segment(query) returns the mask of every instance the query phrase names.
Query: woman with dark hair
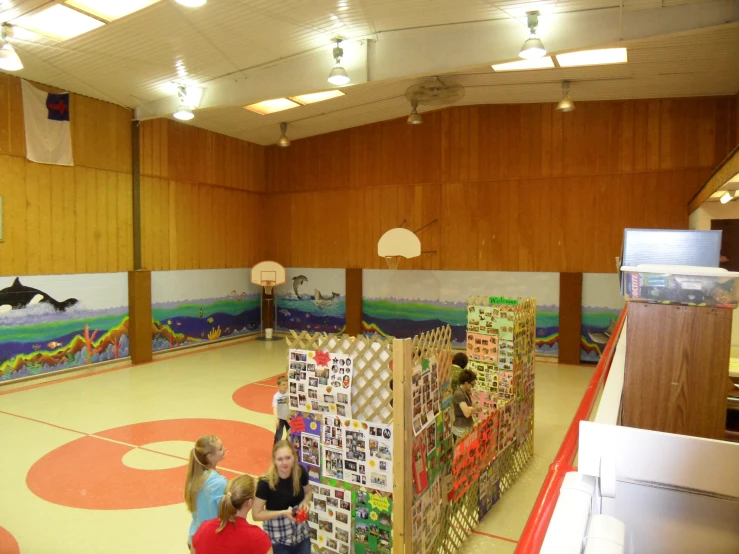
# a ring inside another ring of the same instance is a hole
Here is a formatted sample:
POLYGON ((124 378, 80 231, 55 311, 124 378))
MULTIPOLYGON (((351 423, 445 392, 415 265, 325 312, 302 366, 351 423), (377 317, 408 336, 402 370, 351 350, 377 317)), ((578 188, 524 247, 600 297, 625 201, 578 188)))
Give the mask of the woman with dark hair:
POLYGON ((472 428, 474 424, 472 416, 478 412, 479 408, 472 405, 470 392, 474 385, 476 380, 476 374, 468 369, 463 369, 459 374, 459 387, 454 391, 453 398, 453 406, 455 418, 452 428, 452 433, 457 439, 467 434, 472 428))
POLYGON ((451 375, 451 379, 452 391, 456 390, 459 384, 459 376, 462 370, 466 369, 468 363, 468 359, 467 355, 463 352, 459 352, 454 355, 452 362, 451 375))

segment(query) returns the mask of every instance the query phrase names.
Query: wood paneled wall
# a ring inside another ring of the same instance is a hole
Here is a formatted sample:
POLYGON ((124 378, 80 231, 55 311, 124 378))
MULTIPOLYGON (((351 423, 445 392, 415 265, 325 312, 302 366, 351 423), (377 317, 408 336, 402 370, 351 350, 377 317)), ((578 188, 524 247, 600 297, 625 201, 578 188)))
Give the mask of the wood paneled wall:
POLYGON ((437 218, 438 222, 419 233, 426 254, 400 267, 423 269, 589 272, 614 272, 624 227, 688 228, 687 202, 733 146, 736 133, 736 97, 601 102, 578 102, 576 111, 562 115, 550 104, 457 107, 424 114, 424 125, 411 126, 398 119, 296 141, 288 148, 267 147, 268 211, 274 224, 270 256, 291 267, 386 267, 376 253, 376 243, 384 231, 405 223, 413 231, 437 218))
MULTIPOLYGON (((132 268, 131 141, 130 127, 131 111, 122 107, 74 94, 71 95, 71 128, 75 167, 54 166, 32 163, 25 158, 25 138, 20 78, 0 73, 0 193, 3 197, 4 241, 0 243, 0 275, 20 275, 125 271, 132 268)), ((39 85, 46 90, 56 90, 39 85)))
POLYGON ((264 227, 268 220, 265 213, 266 189, 263 147, 169 120, 159 119, 140 123, 141 158, 142 261, 145 269, 160 270, 248 267, 265 258, 266 245, 264 227))

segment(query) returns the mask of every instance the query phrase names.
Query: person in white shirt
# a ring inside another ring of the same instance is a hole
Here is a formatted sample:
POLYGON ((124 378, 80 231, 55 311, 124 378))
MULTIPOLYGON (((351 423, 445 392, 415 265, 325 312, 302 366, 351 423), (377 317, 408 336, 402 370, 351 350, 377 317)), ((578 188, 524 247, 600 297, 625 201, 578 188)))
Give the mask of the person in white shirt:
POLYGON ((272 404, 276 421, 276 431, 274 439, 275 444, 283 439, 283 428, 287 433, 289 439, 290 427, 288 420, 289 412, 288 401, 289 397, 287 393, 288 384, 288 380, 286 376, 281 376, 277 379, 278 391, 274 396, 272 404))

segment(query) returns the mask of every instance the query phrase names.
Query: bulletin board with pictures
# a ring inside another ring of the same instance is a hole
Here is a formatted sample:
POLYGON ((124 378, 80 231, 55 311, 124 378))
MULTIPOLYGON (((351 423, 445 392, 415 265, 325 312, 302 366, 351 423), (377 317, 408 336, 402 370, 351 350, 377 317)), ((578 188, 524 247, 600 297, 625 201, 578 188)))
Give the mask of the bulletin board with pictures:
MULTIPOLYGON (((513 299, 501 297, 472 297, 468 305, 468 334, 467 338, 468 368, 476 373, 477 381, 472 393, 473 403, 482 409, 470 434, 451 445, 451 456, 442 456, 437 479, 432 478, 429 464, 420 464, 419 460, 425 456, 428 461, 434 458, 425 425, 414 425, 415 440, 413 458, 415 491, 417 495, 413 503, 413 552, 453 554, 459 548, 464 535, 477 525, 480 518, 489 512, 531 457, 533 450, 533 414, 536 304, 534 299, 513 299), (438 483, 441 509, 438 516, 431 508, 438 483)), ((440 424, 437 432, 436 449, 448 432, 445 418, 445 390, 440 390, 440 424)), ((422 409, 414 399, 414 418, 421 414, 426 397, 421 396, 422 409)), ((421 380, 421 394, 425 391, 421 380)))
POLYGON ((393 340, 379 337, 313 334, 305 332, 288 337, 289 354, 288 371, 293 427, 293 443, 303 465, 308 469, 314 492, 314 501, 309 517, 311 539, 317 551, 326 554, 361 552, 374 553, 391 552, 392 536, 392 502, 387 497, 393 490, 394 435, 391 380, 392 376, 393 340), (370 522, 358 518, 352 497, 358 494, 380 510, 368 508, 361 503, 356 506, 362 516, 366 507, 370 522))

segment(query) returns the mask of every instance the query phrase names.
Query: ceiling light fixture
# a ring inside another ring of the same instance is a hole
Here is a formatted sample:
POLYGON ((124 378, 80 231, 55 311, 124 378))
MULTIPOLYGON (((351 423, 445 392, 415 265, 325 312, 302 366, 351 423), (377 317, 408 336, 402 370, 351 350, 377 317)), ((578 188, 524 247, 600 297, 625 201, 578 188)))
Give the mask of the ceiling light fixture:
POLYGON ((560 67, 573 67, 597 65, 619 64, 628 62, 627 48, 610 48, 608 49, 602 49, 579 51, 556 55, 558 63, 560 67))
POLYGON ((121 18, 154 4, 160 0, 127 0, 124 2, 120 0, 65 0, 65 4, 99 18, 111 21, 121 18))
POLYGON ((3 24, 0 30, 0 37, 2 44, 0 48, 0 70, 9 71, 18 71, 24 68, 23 67, 22 61, 9 41, 9 39, 13 37, 13 28, 7 24, 3 24))
POLYGON ((565 80, 562 84, 563 99, 557 104, 556 110, 565 113, 570 112, 575 110, 575 103, 569 98, 569 94, 570 82, 565 80))
POLYGON ((418 103, 415 99, 411 104, 412 106, 412 110, 410 114, 407 119, 407 124, 415 125, 422 124, 423 120, 421 115, 417 111, 418 103))
POLYGON ((348 84, 350 81, 350 77, 344 68, 340 65, 341 59, 344 53, 340 45, 342 41, 340 38, 335 39, 336 46, 333 50, 333 55, 336 64, 331 71, 328 78, 328 82, 337 86, 342 86, 348 84))
POLYGON ((281 134, 277 142, 277 146, 282 147, 288 147, 292 144, 286 134, 287 130, 287 122, 281 122, 280 125, 281 134))
POLYGON ((254 112, 261 115, 268 115, 277 112, 282 111, 300 106, 300 104, 287 98, 279 98, 275 99, 267 100, 250 105, 244 106, 244 109, 254 112))
POLYGON ((200 7, 206 4, 207 0, 176 0, 177 2, 178 3, 184 6, 193 8, 196 7, 200 7))
POLYGON ((23 16, 13 21, 18 26, 57 41, 64 41, 78 36, 105 25, 105 22, 61 4, 54 4, 49 7, 23 16))
POLYGON ((345 95, 345 93, 340 90, 331 90, 329 91, 319 92, 290 97, 290 99, 302 105, 305 105, 323 101, 345 95))
POLYGON ((551 56, 544 57, 527 60, 523 60, 499 64, 492 65, 492 69, 497 72, 512 71, 516 71, 536 69, 555 68, 554 63, 551 56))
POLYGON ((519 56, 524 59, 534 59, 543 57, 546 53, 546 50, 542 42, 538 37, 536 33, 538 26, 539 11, 532 11, 527 13, 527 19, 530 36, 524 43, 520 51, 519 56))
POLYGON ((726 192, 722 197, 721 195, 720 202, 723 204, 725 204, 732 200, 733 198, 732 194, 730 192, 726 192))
POLYGON ((194 114, 192 110, 194 106, 192 96, 188 91, 187 87, 183 85, 178 87, 179 106, 177 111, 173 115, 174 118, 183 121, 188 121, 194 119, 194 114))

